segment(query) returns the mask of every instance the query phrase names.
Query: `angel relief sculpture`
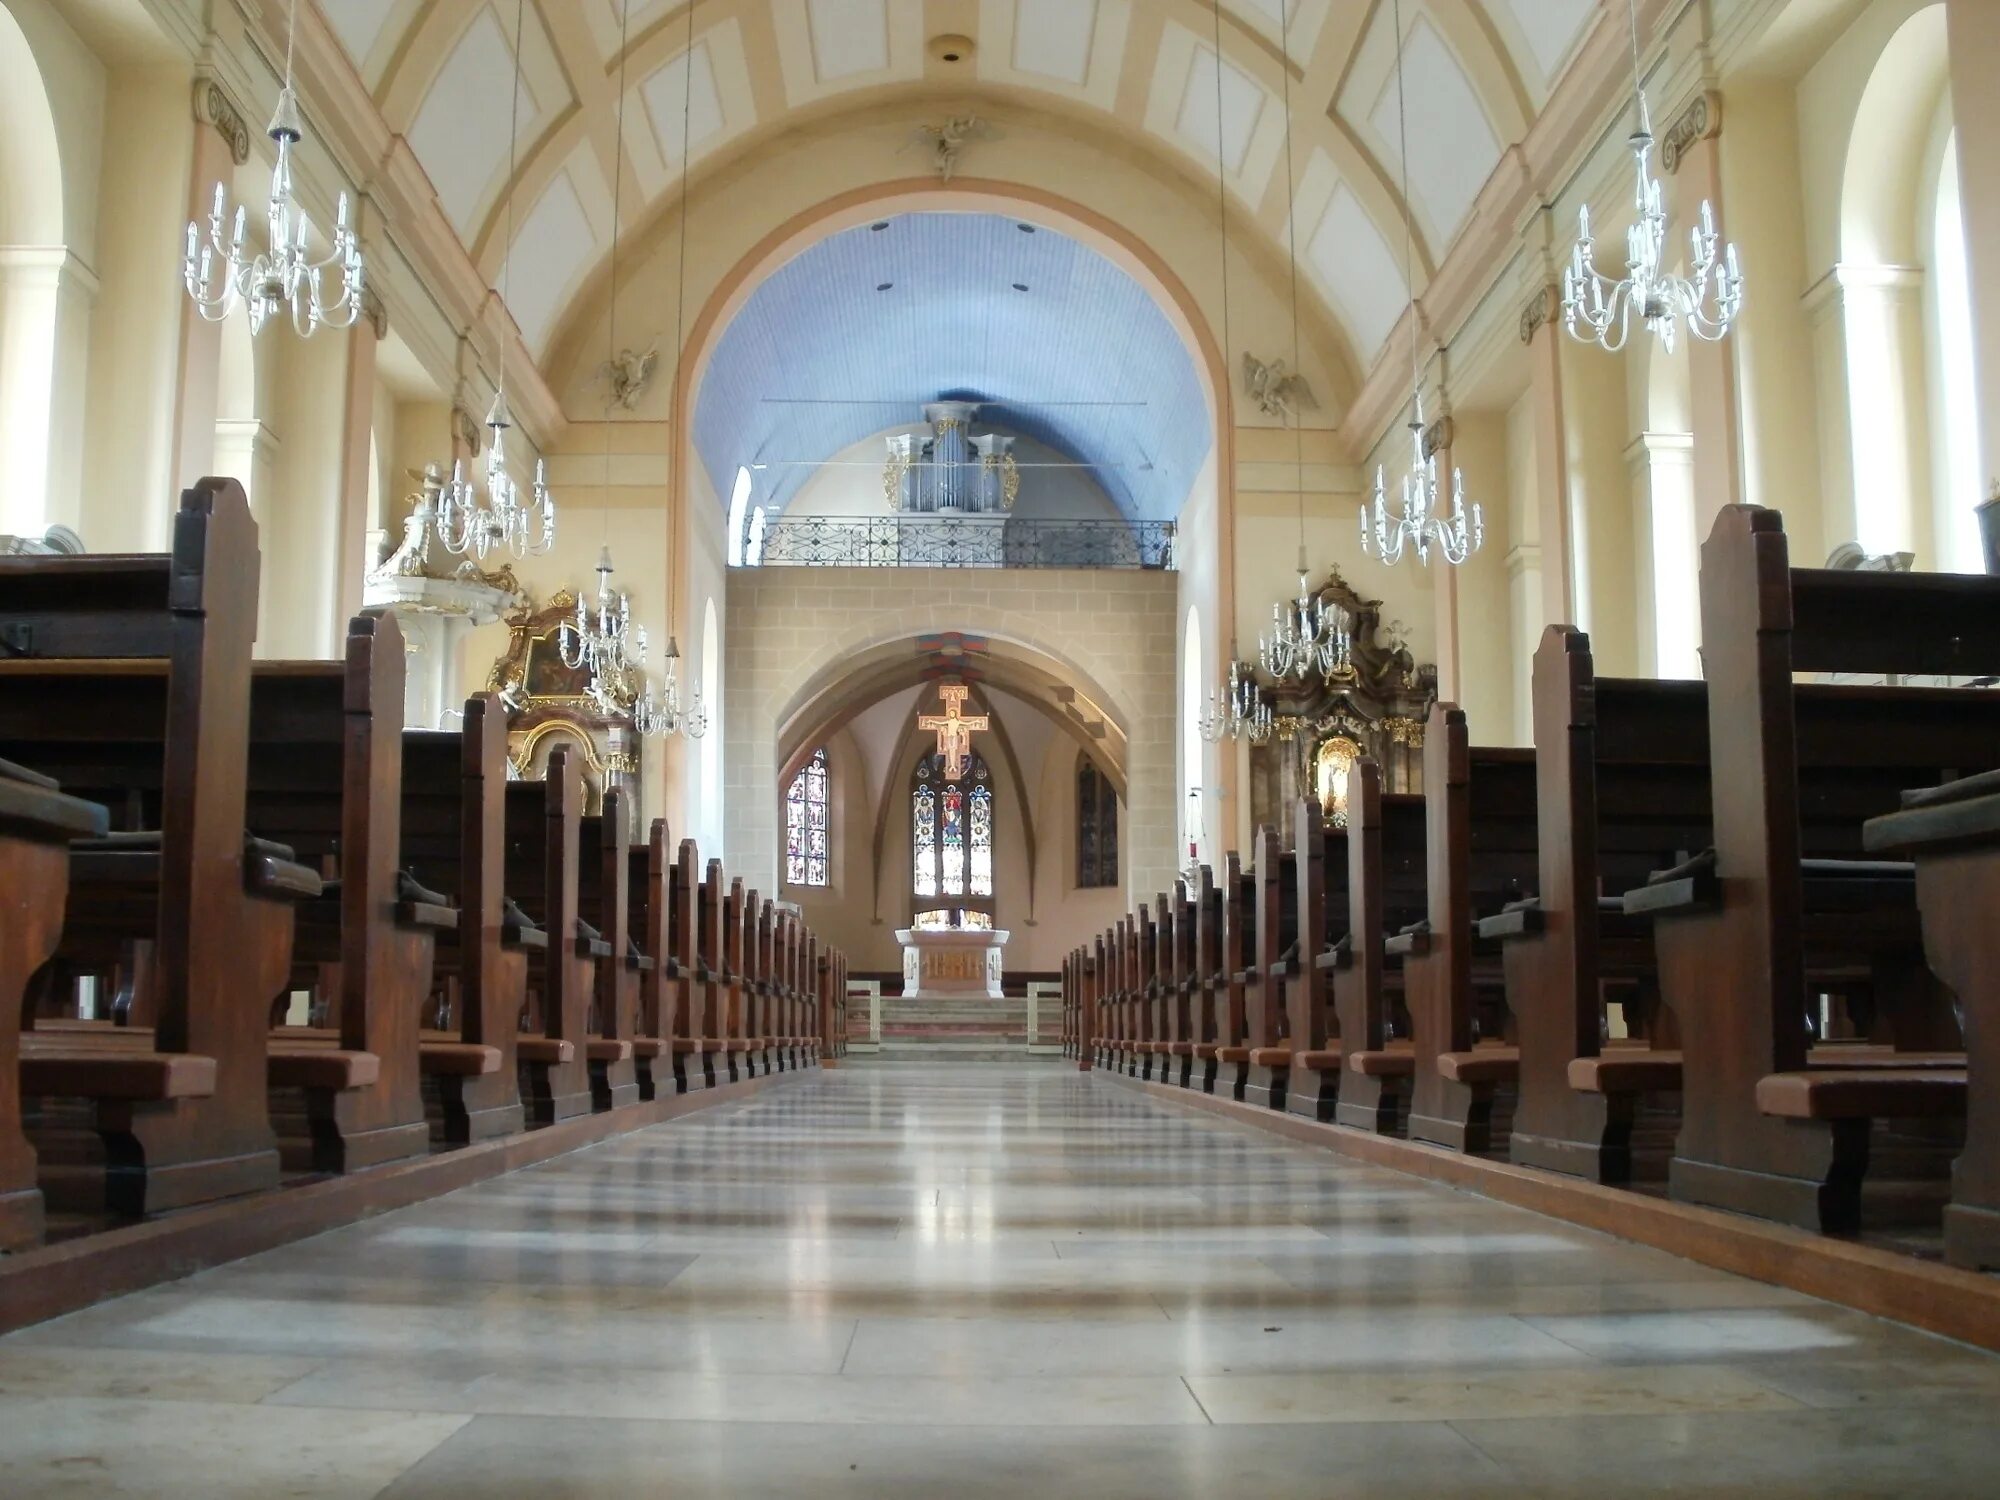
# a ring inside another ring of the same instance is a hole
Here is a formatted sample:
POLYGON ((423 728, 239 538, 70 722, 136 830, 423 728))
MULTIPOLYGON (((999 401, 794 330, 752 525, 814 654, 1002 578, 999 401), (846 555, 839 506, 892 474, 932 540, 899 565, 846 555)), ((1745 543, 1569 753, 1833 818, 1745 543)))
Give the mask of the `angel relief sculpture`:
POLYGON ((1283 359, 1266 362, 1246 352, 1244 356, 1243 373, 1245 392, 1264 415, 1286 422, 1294 421, 1301 412, 1318 410, 1318 404, 1303 374, 1288 371, 1283 359))

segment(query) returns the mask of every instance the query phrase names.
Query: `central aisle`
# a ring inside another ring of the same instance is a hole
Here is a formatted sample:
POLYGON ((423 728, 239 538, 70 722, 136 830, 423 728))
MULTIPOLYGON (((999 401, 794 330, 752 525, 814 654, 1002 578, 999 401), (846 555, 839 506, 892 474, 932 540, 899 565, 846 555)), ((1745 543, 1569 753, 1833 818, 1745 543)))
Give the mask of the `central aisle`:
POLYGON ((1760 1493, 1886 1494, 1990 1495, 2000 1454, 2000 1361, 1848 1311, 1162 1105, 1051 1063, 1040 1066, 856 1067, 774 1085, 755 1100, 670 1123, 419 1206, 0 1340, 0 1467, 10 1497, 53 1494, 788 1497, 1076 1497, 1760 1493))

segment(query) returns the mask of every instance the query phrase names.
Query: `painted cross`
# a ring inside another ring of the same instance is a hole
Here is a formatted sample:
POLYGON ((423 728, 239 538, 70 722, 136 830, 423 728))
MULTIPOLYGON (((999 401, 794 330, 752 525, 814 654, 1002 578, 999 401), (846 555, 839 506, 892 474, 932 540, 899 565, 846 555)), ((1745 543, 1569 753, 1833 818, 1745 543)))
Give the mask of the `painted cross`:
POLYGON ((946 780, 960 780, 970 753, 972 731, 989 729, 990 720, 986 715, 963 716, 960 708, 970 690, 965 684, 940 684, 939 692, 944 708, 943 714, 928 714, 919 716, 918 729, 937 732, 937 753, 943 758, 946 780))

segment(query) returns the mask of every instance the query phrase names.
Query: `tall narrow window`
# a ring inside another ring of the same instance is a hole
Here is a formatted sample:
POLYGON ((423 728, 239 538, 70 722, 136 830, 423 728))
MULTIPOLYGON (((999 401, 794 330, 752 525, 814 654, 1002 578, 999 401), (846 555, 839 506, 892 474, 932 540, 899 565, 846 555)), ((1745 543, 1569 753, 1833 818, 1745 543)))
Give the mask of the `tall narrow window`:
POLYGON ((829 886, 829 820, 827 755, 822 745, 795 776, 786 798, 787 855, 786 878, 788 884, 821 887, 829 886))
POLYGON ((933 926, 979 926, 975 919, 983 915, 990 926, 990 906, 996 890, 994 853, 995 795, 989 770, 981 755, 970 755, 958 782, 947 779, 941 757, 933 752, 922 757, 915 768, 911 791, 913 894, 921 898, 946 898, 954 902, 977 903, 983 910, 973 911, 955 905, 921 913, 933 926))
POLYGON ((1118 883, 1118 834, 1116 793, 1109 779, 1086 757, 1080 757, 1077 778, 1077 887, 1082 888, 1115 887, 1118 883))

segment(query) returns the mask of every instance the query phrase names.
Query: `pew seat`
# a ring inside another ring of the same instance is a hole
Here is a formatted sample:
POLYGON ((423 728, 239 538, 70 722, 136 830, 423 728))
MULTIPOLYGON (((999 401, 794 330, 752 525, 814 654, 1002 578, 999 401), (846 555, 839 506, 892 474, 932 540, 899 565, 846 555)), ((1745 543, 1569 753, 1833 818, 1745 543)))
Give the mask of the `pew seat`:
POLYGON ((1579 1092, 1611 1095, 1653 1092, 1678 1092, 1682 1086, 1682 1053, 1676 1049, 1650 1049, 1638 1047, 1611 1048, 1595 1056, 1572 1058, 1567 1065, 1568 1087, 1579 1092))
POLYGON ((522 1061, 544 1066, 560 1066, 576 1060, 576 1046, 572 1040, 525 1035, 518 1038, 516 1044, 517 1057, 522 1061))
POLYGON ((1248 1061, 1253 1066, 1277 1069, 1290 1067, 1293 1059, 1292 1049, 1287 1046, 1249 1048, 1248 1061))
POLYGON ((23 1094, 144 1102, 214 1097, 218 1064, 213 1057, 186 1053, 163 1053, 150 1050, 151 1033, 139 1032, 130 1047, 77 1046, 74 1033, 64 1032, 46 1040, 31 1033, 23 1034, 20 1079, 23 1094))
POLYGON ((610 1063, 631 1060, 635 1054, 634 1043, 629 1039, 591 1037, 586 1040, 585 1054, 588 1061, 610 1063))
POLYGON ((1207 1061, 1214 1061, 1218 1059, 1220 1048, 1219 1044, 1208 1042, 1198 1042, 1192 1044, 1192 1055, 1196 1060, 1207 1061))
POLYGON ((1195 1044, 1189 1041, 1175 1041, 1166 1044, 1166 1049, 1171 1056, 1193 1058, 1195 1044))
POLYGON ((381 1060, 375 1053, 315 1044, 309 1041, 291 1043, 274 1040, 267 1052, 267 1076, 271 1086, 315 1091, 336 1092, 367 1088, 381 1077, 381 1060))
POLYGON ((1215 1050, 1215 1059, 1220 1063, 1232 1065, 1247 1064, 1250 1059, 1250 1050, 1247 1046, 1235 1045, 1220 1045, 1215 1050))
POLYGON ((1406 1078, 1415 1075, 1415 1053, 1406 1046, 1398 1048, 1370 1049, 1346 1054, 1346 1065, 1350 1071, 1367 1077, 1406 1078))
POLYGON ((1338 1072, 1343 1068, 1344 1054, 1338 1046, 1325 1049, 1315 1049, 1298 1052, 1293 1055, 1293 1066, 1300 1069, 1318 1072, 1338 1072))
POLYGON ((1518 1047, 1505 1045, 1475 1047, 1469 1050, 1448 1051, 1437 1054, 1436 1063, 1439 1074, 1446 1079, 1469 1085, 1485 1085, 1514 1082, 1518 1079, 1520 1059, 1518 1047))
POLYGON ((425 1036, 420 1045, 420 1061, 423 1072, 437 1076, 458 1077, 481 1077, 499 1073, 502 1063, 502 1052, 498 1047, 475 1043, 469 1043, 441 1034, 435 1037, 425 1036))
POLYGON ((1756 1083, 1755 1099, 1760 1112, 1776 1117, 1805 1120, 1826 1120, 1963 1116, 1966 1106, 1967 1086, 1964 1068, 1936 1067, 1861 1067, 1812 1069, 1766 1075, 1756 1083))
POLYGON ((656 1059, 667 1054, 667 1043, 662 1039, 654 1037, 642 1037, 632 1039, 633 1056, 642 1059, 656 1059))

